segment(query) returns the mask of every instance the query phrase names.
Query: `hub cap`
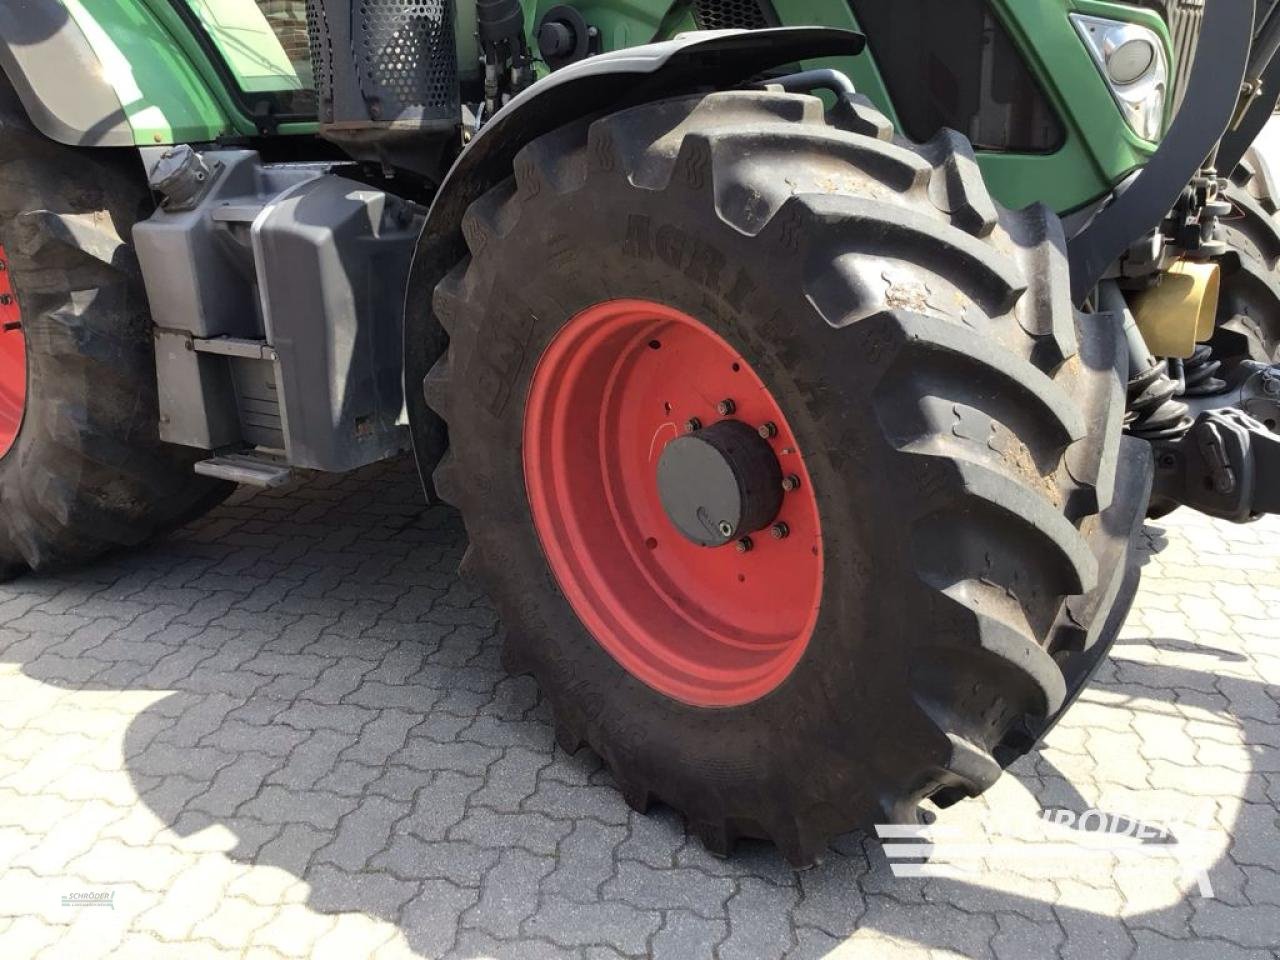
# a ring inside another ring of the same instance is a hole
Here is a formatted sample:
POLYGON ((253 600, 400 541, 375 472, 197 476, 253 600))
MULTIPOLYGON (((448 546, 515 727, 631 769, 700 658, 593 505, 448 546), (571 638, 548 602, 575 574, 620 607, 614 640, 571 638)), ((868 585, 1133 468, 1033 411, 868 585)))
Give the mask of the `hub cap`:
POLYGON ((19 308, 10 283, 7 258, 0 246, 0 457, 5 456, 13 445, 22 422, 25 407, 27 374, 26 367, 25 340, 22 329, 19 308))
POLYGON ((740 420, 722 420, 708 427, 667 442, 657 464, 657 480, 660 498, 668 519, 685 538, 701 546, 718 546, 766 527, 777 515, 783 499, 781 466, 768 441, 740 420))
POLYGON ((572 318, 547 347, 532 376, 524 425, 524 473, 534 524, 549 564, 574 610, 599 643, 634 676, 666 695, 701 707, 747 703, 778 687, 799 660, 814 629, 821 595, 822 557, 818 510, 803 457, 779 405, 748 363, 710 329, 684 312, 647 300, 614 300, 592 306, 572 318))

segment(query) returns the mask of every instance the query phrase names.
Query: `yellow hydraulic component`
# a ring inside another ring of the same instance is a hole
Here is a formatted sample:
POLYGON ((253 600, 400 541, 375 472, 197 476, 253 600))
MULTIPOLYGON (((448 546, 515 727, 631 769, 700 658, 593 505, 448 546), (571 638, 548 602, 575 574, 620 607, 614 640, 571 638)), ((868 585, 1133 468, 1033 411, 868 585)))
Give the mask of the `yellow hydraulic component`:
POLYGON ((1136 295, 1133 301, 1133 311, 1138 326, 1152 354, 1158 357, 1191 357, 1197 342, 1208 340, 1213 334, 1219 296, 1220 272, 1217 264, 1182 260, 1177 262, 1163 274, 1160 283, 1136 295))

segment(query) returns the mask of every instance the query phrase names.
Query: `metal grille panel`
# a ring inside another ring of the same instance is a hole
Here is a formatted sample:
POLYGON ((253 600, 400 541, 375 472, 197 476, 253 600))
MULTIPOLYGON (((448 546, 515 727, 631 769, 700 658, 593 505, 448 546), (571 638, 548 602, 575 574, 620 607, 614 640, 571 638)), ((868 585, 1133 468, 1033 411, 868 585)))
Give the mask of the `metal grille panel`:
POLYGON ((695 0, 693 14, 695 22, 699 29, 709 30, 728 29, 759 29, 769 27, 771 18, 766 13, 759 0, 695 0))
POLYGON ((319 109, 322 120, 331 119, 333 78, 332 71, 332 43, 324 9, 319 0, 308 0, 306 11, 314 87, 320 102, 319 109))
POLYGON ((1172 105, 1175 112, 1180 107, 1187 86, 1194 60, 1195 52, 1204 12, 1204 0, 1170 0, 1166 15, 1176 60, 1172 90, 1172 105))
POLYGON ((442 108, 452 109, 456 96, 457 68, 452 34, 453 10, 450 0, 361 0, 359 7, 358 54, 361 65, 361 77, 367 94, 389 96, 401 107, 417 107, 433 113, 442 108))
POLYGON ((320 99, 320 120, 327 124, 456 121, 459 114, 457 61, 453 34, 454 0, 358 0, 354 3, 331 0, 307 0, 313 74, 320 99))

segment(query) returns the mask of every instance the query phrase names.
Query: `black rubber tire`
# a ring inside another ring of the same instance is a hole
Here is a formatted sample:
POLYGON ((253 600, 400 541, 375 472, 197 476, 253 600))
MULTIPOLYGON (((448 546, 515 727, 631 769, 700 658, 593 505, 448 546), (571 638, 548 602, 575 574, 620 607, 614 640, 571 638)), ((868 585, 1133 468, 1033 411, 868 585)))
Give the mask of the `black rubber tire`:
POLYGON ((434 475, 439 495, 461 509, 471 541, 465 564, 489 587, 507 628, 506 664, 535 675, 553 708, 559 742, 569 751, 586 742, 608 763, 625 798, 640 810, 656 798, 683 812, 710 850, 726 854, 737 837, 770 837, 794 864, 811 863, 833 835, 876 821, 911 821, 927 796, 977 795, 1002 772, 993 753, 1017 720, 1051 715, 1067 694, 1059 662, 1082 643, 1063 601, 1094 591, 1098 565, 1085 536, 1113 495, 1124 408, 1124 347, 1116 325, 1072 310, 1061 225, 1044 207, 1005 211, 990 200, 967 141, 949 130, 921 147, 892 141, 890 124, 864 104, 832 119, 813 96, 734 91, 667 100, 576 123, 536 140, 517 154, 513 177, 471 205, 463 227, 470 254, 437 288, 433 307, 452 340, 424 384, 428 403, 449 423, 451 448, 434 475), (667 698, 628 675, 585 631, 548 569, 532 523, 522 475, 521 438, 526 389, 538 356, 561 326, 585 306, 620 296, 658 299, 701 319, 738 349, 769 386, 805 450, 823 525, 825 580, 818 624, 802 660, 779 688, 745 706, 702 710, 667 698))
POLYGON ((1237 170, 1227 191, 1227 198, 1234 208, 1232 215, 1220 222, 1222 236, 1231 249, 1221 260, 1221 289, 1214 338, 1210 341, 1215 359, 1223 364, 1222 372, 1226 374, 1239 360, 1248 359, 1266 363, 1280 363, 1280 223, 1275 219, 1276 209, 1274 202, 1244 166, 1237 170))
POLYGON ((27 403, 14 445, 0 461, 0 577, 78 564, 118 546, 132 545, 201 514, 226 497, 234 486, 194 475, 192 465, 201 452, 160 442, 151 321, 139 268, 129 241, 132 224, 152 207, 136 151, 85 150, 59 145, 34 131, 12 91, 0 83, 0 242, 21 314, 27 352, 27 403))

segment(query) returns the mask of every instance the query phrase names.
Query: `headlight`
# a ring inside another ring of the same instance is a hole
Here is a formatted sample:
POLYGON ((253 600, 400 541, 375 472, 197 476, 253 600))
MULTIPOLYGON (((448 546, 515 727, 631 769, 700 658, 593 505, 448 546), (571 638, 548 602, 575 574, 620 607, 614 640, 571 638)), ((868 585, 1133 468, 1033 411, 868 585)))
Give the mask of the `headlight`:
POLYGON ((1168 84, 1168 64, 1163 45, 1158 35, 1150 29, 1136 24, 1071 13, 1071 19, 1119 106, 1128 124, 1137 135, 1149 141, 1156 141, 1162 133, 1168 84))

